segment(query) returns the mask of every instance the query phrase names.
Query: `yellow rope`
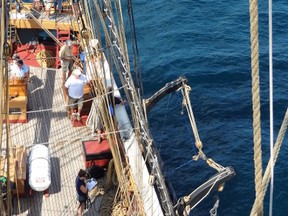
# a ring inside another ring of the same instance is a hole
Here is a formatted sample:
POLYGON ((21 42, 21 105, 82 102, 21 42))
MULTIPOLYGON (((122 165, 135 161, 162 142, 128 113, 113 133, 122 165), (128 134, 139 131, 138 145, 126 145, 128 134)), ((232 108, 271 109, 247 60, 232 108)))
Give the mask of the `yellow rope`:
POLYGON ((252 91, 253 113, 253 120, 254 154, 255 179, 256 201, 258 201, 253 208, 250 215, 263 215, 263 202, 256 198, 259 197, 261 193, 262 188, 261 183, 262 185, 262 160, 261 137, 260 113, 260 101, 259 78, 259 52, 258 29, 258 0, 250 0, 250 30, 251 34, 250 38, 251 44, 251 56, 252 78, 252 91))

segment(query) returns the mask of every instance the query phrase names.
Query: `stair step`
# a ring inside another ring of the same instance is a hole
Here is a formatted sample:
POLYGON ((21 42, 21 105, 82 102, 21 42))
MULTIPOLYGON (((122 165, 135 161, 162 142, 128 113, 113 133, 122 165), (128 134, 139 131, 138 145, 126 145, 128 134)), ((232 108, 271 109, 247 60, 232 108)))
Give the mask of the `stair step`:
POLYGON ((70 30, 57 30, 57 34, 70 34, 70 30))
MULTIPOLYGON (((63 42, 69 40, 70 40, 70 30, 61 30, 57 29, 56 34, 57 40, 61 42, 63 42)), ((57 70, 60 66, 60 59, 58 55, 59 55, 60 47, 61 46, 57 45, 56 50, 56 56, 55 63, 57 70)))
POLYGON ((71 38, 69 37, 59 37, 57 38, 60 42, 61 41, 69 40, 71 38))

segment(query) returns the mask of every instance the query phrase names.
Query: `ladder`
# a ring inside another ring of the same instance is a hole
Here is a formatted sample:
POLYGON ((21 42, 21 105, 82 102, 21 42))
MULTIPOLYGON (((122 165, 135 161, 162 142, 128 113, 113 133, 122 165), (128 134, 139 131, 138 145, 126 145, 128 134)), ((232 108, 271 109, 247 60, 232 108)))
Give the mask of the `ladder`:
POLYGON ((9 25, 9 27, 7 33, 7 38, 13 43, 17 40, 16 36, 17 38, 16 27, 13 25, 9 25))
MULTIPOLYGON (((62 44, 66 41, 69 40, 70 40, 70 30, 61 30, 57 28, 56 33, 56 37, 58 41, 62 44)), ((57 44, 56 45, 56 56, 55 63, 56 69, 60 69, 59 68, 61 64, 60 63, 59 53, 61 46, 62 45, 57 44)))

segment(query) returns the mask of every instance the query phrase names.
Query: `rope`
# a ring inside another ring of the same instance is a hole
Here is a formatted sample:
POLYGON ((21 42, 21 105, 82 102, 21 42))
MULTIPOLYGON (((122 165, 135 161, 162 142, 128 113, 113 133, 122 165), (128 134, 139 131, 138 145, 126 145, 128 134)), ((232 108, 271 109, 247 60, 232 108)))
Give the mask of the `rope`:
MULTIPOLYGON (((287 109, 281 126, 276 142, 274 147, 273 158, 273 163, 272 165, 275 165, 276 162, 278 157, 283 140, 287 129, 288 119, 288 109, 287 109)), ((258 203, 262 203, 264 199, 265 194, 268 186, 271 174, 271 166, 272 159, 271 157, 266 168, 263 179, 261 187, 261 194, 255 199, 252 210, 256 208, 258 203)), ((252 215, 252 211, 250 214, 251 215, 252 215)), ((256 213, 253 214, 254 216, 256 213)))
MULTIPOLYGON (((251 57, 252 79, 252 91, 253 113, 253 126, 254 148, 254 157, 255 179, 255 192, 256 200, 258 201, 257 197, 259 197, 261 193, 262 175, 262 160, 261 137, 260 113, 260 97, 259 74, 259 52, 258 29, 258 0, 250 0, 250 30, 251 34, 250 38, 251 44, 251 57)), ((258 215, 263 215, 263 202, 259 201, 252 210, 250 214, 251 216, 258 215)))
MULTIPOLYGON (((34 110, 23 112, 10 112, 10 114, 21 114, 25 113, 29 114, 33 113, 46 112, 52 111, 55 109, 53 108, 48 108, 46 109, 34 110)), ((96 98, 98 97, 94 97, 86 100, 83 100, 83 103, 91 101, 95 99, 96 98)), ((77 103, 73 103, 75 104, 70 104, 72 107, 72 105, 74 106, 79 104, 77 103)), ((119 87, 118 89, 124 88, 126 86, 121 86, 123 87, 119 87)), ((67 105, 63 105, 63 109, 67 107, 67 105)), ((100 96, 103 97, 105 97, 105 95, 100 96)), ((59 106, 57 106, 57 109, 59 109, 59 106)), ((106 95, 110 93, 108 91, 108 93, 106 95)), ((61 106, 60 107, 61 109, 61 106)))
POLYGON ((209 166, 215 169, 219 172, 223 170, 225 168, 224 167, 214 161, 210 158, 207 158, 202 149, 203 146, 199 136, 197 127, 196 122, 192 108, 191 102, 190 101, 189 94, 191 90, 191 87, 186 84, 184 84, 184 88, 181 89, 182 95, 183 95, 183 99, 182 106, 185 106, 188 114, 192 130, 194 135, 195 141, 195 145, 198 149, 198 154, 193 156, 192 158, 197 161, 200 157, 201 158, 206 161, 209 166))
POLYGON ((40 21, 36 18, 30 10, 31 9, 29 9, 25 7, 22 8, 30 15, 28 16, 31 16, 34 21, 48 34, 58 45, 62 46, 62 44, 48 29, 44 28, 40 21))
MULTIPOLYGON (((102 24, 105 35, 106 41, 111 49, 111 56, 119 73, 122 83, 126 83, 127 87, 125 89, 129 89, 129 92, 126 91, 127 100, 131 103, 131 97, 135 97, 134 88, 132 81, 133 80, 130 76, 129 66, 129 62, 124 63, 124 59, 123 52, 118 49, 118 53, 122 56, 117 57, 113 48, 117 48, 121 47, 116 43, 120 43, 117 31, 112 14, 112 6, 108 3, 112 3, 104 0, 104 9, 106 13, 107 20, 109 20, 108 26, 112 32, 112 36, 115 40, 112 45, 111 37, 109 34, 102 16, 99 16, 100 20, 102 24), (118 60, 120 63, 119 65, 118 60)), ((146 122, 142 120, 144 119, 142 114, 143 112, 139 110, 140 106, 139 105, 139 100, 134 99, 134 105, 131 110, 133 117, 134 125, 140 125, 141 130, 143 128, 142 124, 146 122), (139 119, 140 114, 141 118, 140 122, 139 119), (134 108, 136 104, 136 109, 134 108), (135 121, 139 121, 138 123, 135 121)), ((125 193, 125 187, 124 183, 130 183, 129 176, 122 176, 120 170, 116 167, 122 166, 123 162, 118 161, 117 163, 115 159, 115 166, 118 178, 119 178, 122 185, 120 187, 125 193)), ((110 117, 109 122, 105 122, 105 118, 104 121, 105 125, 108 124, 112 125, 114 128, 117 122, 113 123, 112 117, 110 117)), ((96 10, 98 14, 102 14, 102 11, 96 1, 94 1, 95 3, 96 10)), ((118 153, 119 157, 117 160, 121 159, 120 151, 119 147, 122 145, 116 145, 118 153)), ((128 193, 125 200, 130 200, 128 193)), ((140 202, 139 198, 137 204, 139 208, 140 202)), ((146 129, 143 134, 145 135, 147 134, 146 129)), ((144 140, 150 140, 145 137, 144 136, 144 140)), ((121 38, 123 44, 123 38, 121 38)), ((108 100, 105 102, 108 103, 108 100)))
POLYGON ((164 127, 166 126, 166 122, 168 113, 169 110, 168 110, 170 106, 171 95, 170 93, 168 101, 166 105, 166 110, 163 123, 161 131, 161 135, 162 139, 160 140, 162 140, 159 144, 159 154, 161 151, 162 145, 164 138, 163 140, 164 134, 164 127))
MULTIPOLYGON (((188 133, 189 130, 190 132, 190 126, 188 129, 188 122, 187 117, 182 114, 184 114, 184 110, 183 107, 184 109, 183 105, 182 108, 181 115, 184 117, 182 117, 185 123, 185 125, 188 133)), ((193 151, 194 149, 194 154, 197 155, 197 150, 198 150, 195 145, 193 141, 192 136, 189 135, 189 139, 192 145, 193 151)), ((180 97, 178 95, 177 100, 178 98, 178 102, 180 101, 180 97)))
POLYGON ((53 53, 51 51, 47 50, 42 50, 36 54, 37 61, 39 65, 43 68, 49 68, 54 66, 55 65, 55 61, 53 55, 53 53))
POLYGON ((210 193, 214 187, 216 183, 217 183, 220 178, 220 176, 218 176, 215 180, 213 184, 214 185, 211 185, 210 189, 209 189, 205 195, 205 196, 202 197, 198 202, 194 204, 195 205, 191 207, 189 211, 189 212, 195 208, 198 204, 202 202, 202 200, 204 200, 210 193))
POLYGON ((170 176, 176 171, 190 163, 194 161, 192 159, 182 164, 171 171, 167 173, 167 176, 170 176))
MULTIPOLYGON (((272 132, 274 131, 273 124, 273 58, 272 53, 273 55, 273 51, 272 44, 273 46, 272 29, 272 0, 269 0, 269 88, 270 108, 270 155, 271 161, 274 161, 273 156, 273 155, 274 133, 272 132)), ((271 177, 269 206, 269 215, 272 216, 273 204, 273 200, 274 180, 274 167, 272 162, 271 164, 271 177)))

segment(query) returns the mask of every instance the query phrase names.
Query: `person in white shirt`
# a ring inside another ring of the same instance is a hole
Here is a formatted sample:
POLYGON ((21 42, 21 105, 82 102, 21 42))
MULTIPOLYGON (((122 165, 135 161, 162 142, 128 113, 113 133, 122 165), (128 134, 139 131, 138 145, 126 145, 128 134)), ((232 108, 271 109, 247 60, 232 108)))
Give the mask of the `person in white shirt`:
POLYGON ((22 78, 27 81, 29 77, 29 68, 28 66, 24 64, 23 60, 19 59, 17 59, 11 66, 11 76, 12 80, 14 78, 22 78))
POLYGON ((64 89, 65 93, 68 97, 68 104, 70 109, 68 111, 68 115, 73 119, 77 118, 77 122, 81 120, 81 112, 83 105, 84 85, 87 81, 86 76, 82 74, 81 70, 77 68, 78 69, 73 70, 72 74, 67 80, 65 83, 65 87, 64 89), (78 112, 74 115, 73 111, 76 107, 77 104, 78 106, 78 112))

